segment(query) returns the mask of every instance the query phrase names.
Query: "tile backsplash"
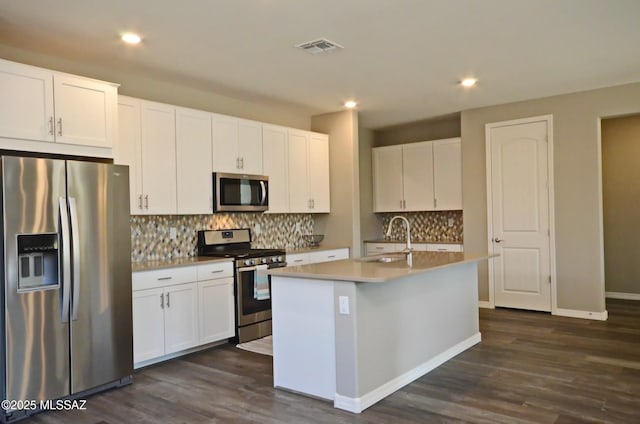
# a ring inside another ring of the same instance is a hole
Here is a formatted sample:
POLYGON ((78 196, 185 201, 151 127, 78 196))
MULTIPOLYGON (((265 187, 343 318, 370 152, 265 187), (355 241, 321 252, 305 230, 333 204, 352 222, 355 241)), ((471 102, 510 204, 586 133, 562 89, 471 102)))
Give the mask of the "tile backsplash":
POLYGON ((314 225, 313 216, 309 214, 267 214, 245 213, 220 213, 213 215, 195 215, 131 216, 130 221, 131 226, 132 262, 138 262, 152 260, 165 260, 177 258, 196 256, 197 230, 212 229, 251 228, 252 246, 256 248, 298 248, 307 246, 300 235, 313 233, 314 225), (170 231, 171 227, 176 228, 176 239, 170 240, 170 231))
POLYGON ((395 221, 390 237, 385 236, 390 221, 393 216, 400 215, 408 219, 411 225, 411 240, 458 242, 462 243, 463 239, 463 225, 462 210, 455 211, 412 212, 402 213, 387 213, 381 214, 382 220, 384 238, 395 240, 406 240, 406 228, 403 221, 395 221), (449 219, 453 225, 449 227, 449 219))

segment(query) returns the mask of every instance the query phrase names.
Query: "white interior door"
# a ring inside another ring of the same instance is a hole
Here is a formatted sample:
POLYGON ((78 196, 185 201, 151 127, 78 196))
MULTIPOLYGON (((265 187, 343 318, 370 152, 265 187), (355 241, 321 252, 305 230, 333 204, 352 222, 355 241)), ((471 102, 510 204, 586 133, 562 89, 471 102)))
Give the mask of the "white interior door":
POLYGON ((550 245, 548 147, 549 121, 543 119, 537 121, 488 127, 488 159, 490 163, 490 223, 490 250, 500 255, 493 260, 494 305, 500 306, 543 311, 551 311, 551 284, 550 245))

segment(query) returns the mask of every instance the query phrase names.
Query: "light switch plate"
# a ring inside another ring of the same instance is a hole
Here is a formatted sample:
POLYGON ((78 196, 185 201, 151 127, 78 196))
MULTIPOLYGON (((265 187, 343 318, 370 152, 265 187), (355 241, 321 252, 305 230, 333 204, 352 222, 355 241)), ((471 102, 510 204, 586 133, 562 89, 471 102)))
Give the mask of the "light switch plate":
POLYGON ((339 296, 339 313, 344 315, 348 315, 350 314, 349 307, 349 297, 347 296, 339 296))
POLYGON ((175 240, 177 237, 177 231, 176 227, 170 227, 169 230, 169 239, 171 240, 175 240))
POLYGON ((453 227, 454 225, 454 220, 453 218, 449 218, 448 221, 448 227, 453 227))

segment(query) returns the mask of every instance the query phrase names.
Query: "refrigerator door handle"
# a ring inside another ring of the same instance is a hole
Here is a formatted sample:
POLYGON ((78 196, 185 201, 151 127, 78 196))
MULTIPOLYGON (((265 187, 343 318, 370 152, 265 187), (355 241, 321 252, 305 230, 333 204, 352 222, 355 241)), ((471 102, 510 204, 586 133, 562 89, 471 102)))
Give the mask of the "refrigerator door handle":
POLYGON ((71 227, 73 263, 73 284, 72 307, 72 320, 77 320, 80 293, 80 261, 79 230, 77 213, 76 200, 70 196, 68 200, 69 204, 71 227))
POLYGON ((60 225, 61 229, 62 247, 61 251, 62 257, 62 265, 61 280, 60 282, 62 290, 61 311, 61 322, 68 322, 69 318, 71 279, 71 256, 69 226, 69 217, 67 207, 67 203, 65 198, 59 198, 60 225))

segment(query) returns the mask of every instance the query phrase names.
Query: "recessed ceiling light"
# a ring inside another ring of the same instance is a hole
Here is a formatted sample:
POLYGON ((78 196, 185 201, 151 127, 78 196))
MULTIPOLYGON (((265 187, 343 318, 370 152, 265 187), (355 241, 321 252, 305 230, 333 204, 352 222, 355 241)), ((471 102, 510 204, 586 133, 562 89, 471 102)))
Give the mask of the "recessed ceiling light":
POLYGON ((344 106, 348 108, 355 108, 357 106, 357 102, 356 102, 353 100, 349 100, 344 103, 344 106))
POLYGON ((459 83, 464 87, 470 87, 474 86, 477 82, 477 79, 473 78, 465 78, 459 83))
POLYGON ((139 44, 141 40, 140 36, 134 33, 123 33, 121 37, 122 41, 123 41, 128 44, 139 44))

